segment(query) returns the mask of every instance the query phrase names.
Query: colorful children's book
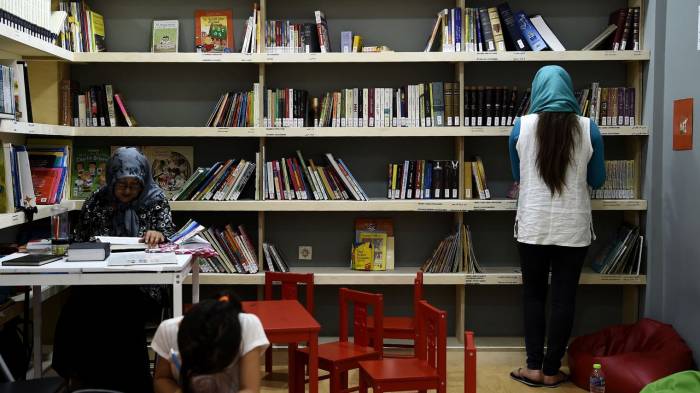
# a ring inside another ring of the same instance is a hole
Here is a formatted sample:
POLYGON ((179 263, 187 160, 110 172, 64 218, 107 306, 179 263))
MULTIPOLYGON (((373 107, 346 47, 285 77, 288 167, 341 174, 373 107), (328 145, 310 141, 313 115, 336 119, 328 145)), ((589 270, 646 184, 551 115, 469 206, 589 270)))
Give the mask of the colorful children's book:
POLYGON ((178 52, 179 28, 179 20, 153 20, 151 51, 157 53, 163 53, 178 52))
POLYGON ((150 164, 154 182, 163 189, 168 200, 179 192, 190 177, 193 170, 193 146, 144 146, 143 151, 150 164))
POLYGON ((73 162, 71 177, 71 195, 72 199, 85 199, 101 187, 106 184, 106 166, 110 156, 110 148, 104 146, 95 148, 85 147, 76 147, 73 162))
POLYGON ((208 53, 212 52, 221 53, 229 53, 233 52, 235 48, 233 36, 233 22, 231 10, 195 10, 195 47, 197 52, 202 53, 208 53))

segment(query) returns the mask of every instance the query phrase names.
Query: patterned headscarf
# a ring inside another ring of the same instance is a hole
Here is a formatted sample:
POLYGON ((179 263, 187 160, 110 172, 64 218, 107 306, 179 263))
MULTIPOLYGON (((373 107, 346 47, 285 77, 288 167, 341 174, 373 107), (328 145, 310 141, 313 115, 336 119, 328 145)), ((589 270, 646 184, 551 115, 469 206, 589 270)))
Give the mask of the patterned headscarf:
POLYGON ((163 191, 153 182, 149 164, 145 156, 134 147, 122 147, 117 149, 106 165, 106 184, 99 191, 109 200, 110 200, 115 208, 113 220, 114 229, 117 236, 138 236, 139 222, 137 210, 151 205, 158 200, 165 198, 163 191), (114 195, 114 189, 117 181, 125 178, 135 178, 142 184, 142 191, 135 199, 128 203, 121 202, 114 195))

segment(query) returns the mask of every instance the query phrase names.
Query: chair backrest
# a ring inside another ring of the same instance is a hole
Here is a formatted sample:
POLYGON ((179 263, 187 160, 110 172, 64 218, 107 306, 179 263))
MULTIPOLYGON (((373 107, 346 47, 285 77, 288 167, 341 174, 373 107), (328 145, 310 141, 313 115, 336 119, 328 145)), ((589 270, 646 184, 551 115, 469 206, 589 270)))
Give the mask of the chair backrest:
POLYGON ((352 322, 354 343, 363 346, 370 346, 371 341, 375 350, 381 354, 383 351, 383 295, 358 291, 345 288, 341 288, 339 296, 340 308, 339 331, 340 341, 347 342, 349 337, 348 308, 351 303, 353 307, 353 318, 352 322), (369 315, 368 308, 372 308, 374 323, 373 336, 370 337, 370 332, 367 325, 367 320, 369 315))
POLYGON ((464 336, 464 393, 476 393, 476 356, 477 356, 474 338, 474 333, 470 331, 465 331, 464 336))
POLYGON ((277 282, 281 283, 281 299, 286 300, 298 300, 298 284, 306 284, 306 310, 313 315, 314 309, 314 273, 308 273, 273 272, 265 271, 265 291, 264 296, 265 300, 273 300, 273 284, 277 282))
POLYGON ((446 381, 446 325, 447 313, 432 306, 425 300, 419 302, 418 311, 419 316, 418 319, 419 322, 417 332, 416 347, 415 351, 417 358, 426 361, 430 367, 436 369, 441 379, 441 383, 444 388, 446 381))
POLYGON ((418 305, 421 300, 423 300, 423 271, 418 271, 414 280, 413 304, 414 315, 418 316, 417 315, 418 305))

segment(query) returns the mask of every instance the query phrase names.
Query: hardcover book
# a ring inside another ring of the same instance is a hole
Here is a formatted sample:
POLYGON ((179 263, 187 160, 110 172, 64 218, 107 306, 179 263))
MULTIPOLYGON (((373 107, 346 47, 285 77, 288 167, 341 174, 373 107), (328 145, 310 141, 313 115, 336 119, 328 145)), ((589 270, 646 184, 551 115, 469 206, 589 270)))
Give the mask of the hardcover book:
POLYGON ((230 53, 234 51, 233 25, 232 10, 197 10, 195 13, 195 48, 198 53, 230 53))

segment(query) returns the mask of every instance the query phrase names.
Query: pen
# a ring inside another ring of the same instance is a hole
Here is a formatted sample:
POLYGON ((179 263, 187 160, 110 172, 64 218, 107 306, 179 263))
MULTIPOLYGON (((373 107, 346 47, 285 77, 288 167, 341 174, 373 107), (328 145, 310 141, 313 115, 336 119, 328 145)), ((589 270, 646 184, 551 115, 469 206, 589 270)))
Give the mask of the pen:
POLYGON ((179 373, 181 367, 178 355, 176 351, 174 351, 171 347, 170 351, 170 355, 171 361, 176 368, 179 373))

